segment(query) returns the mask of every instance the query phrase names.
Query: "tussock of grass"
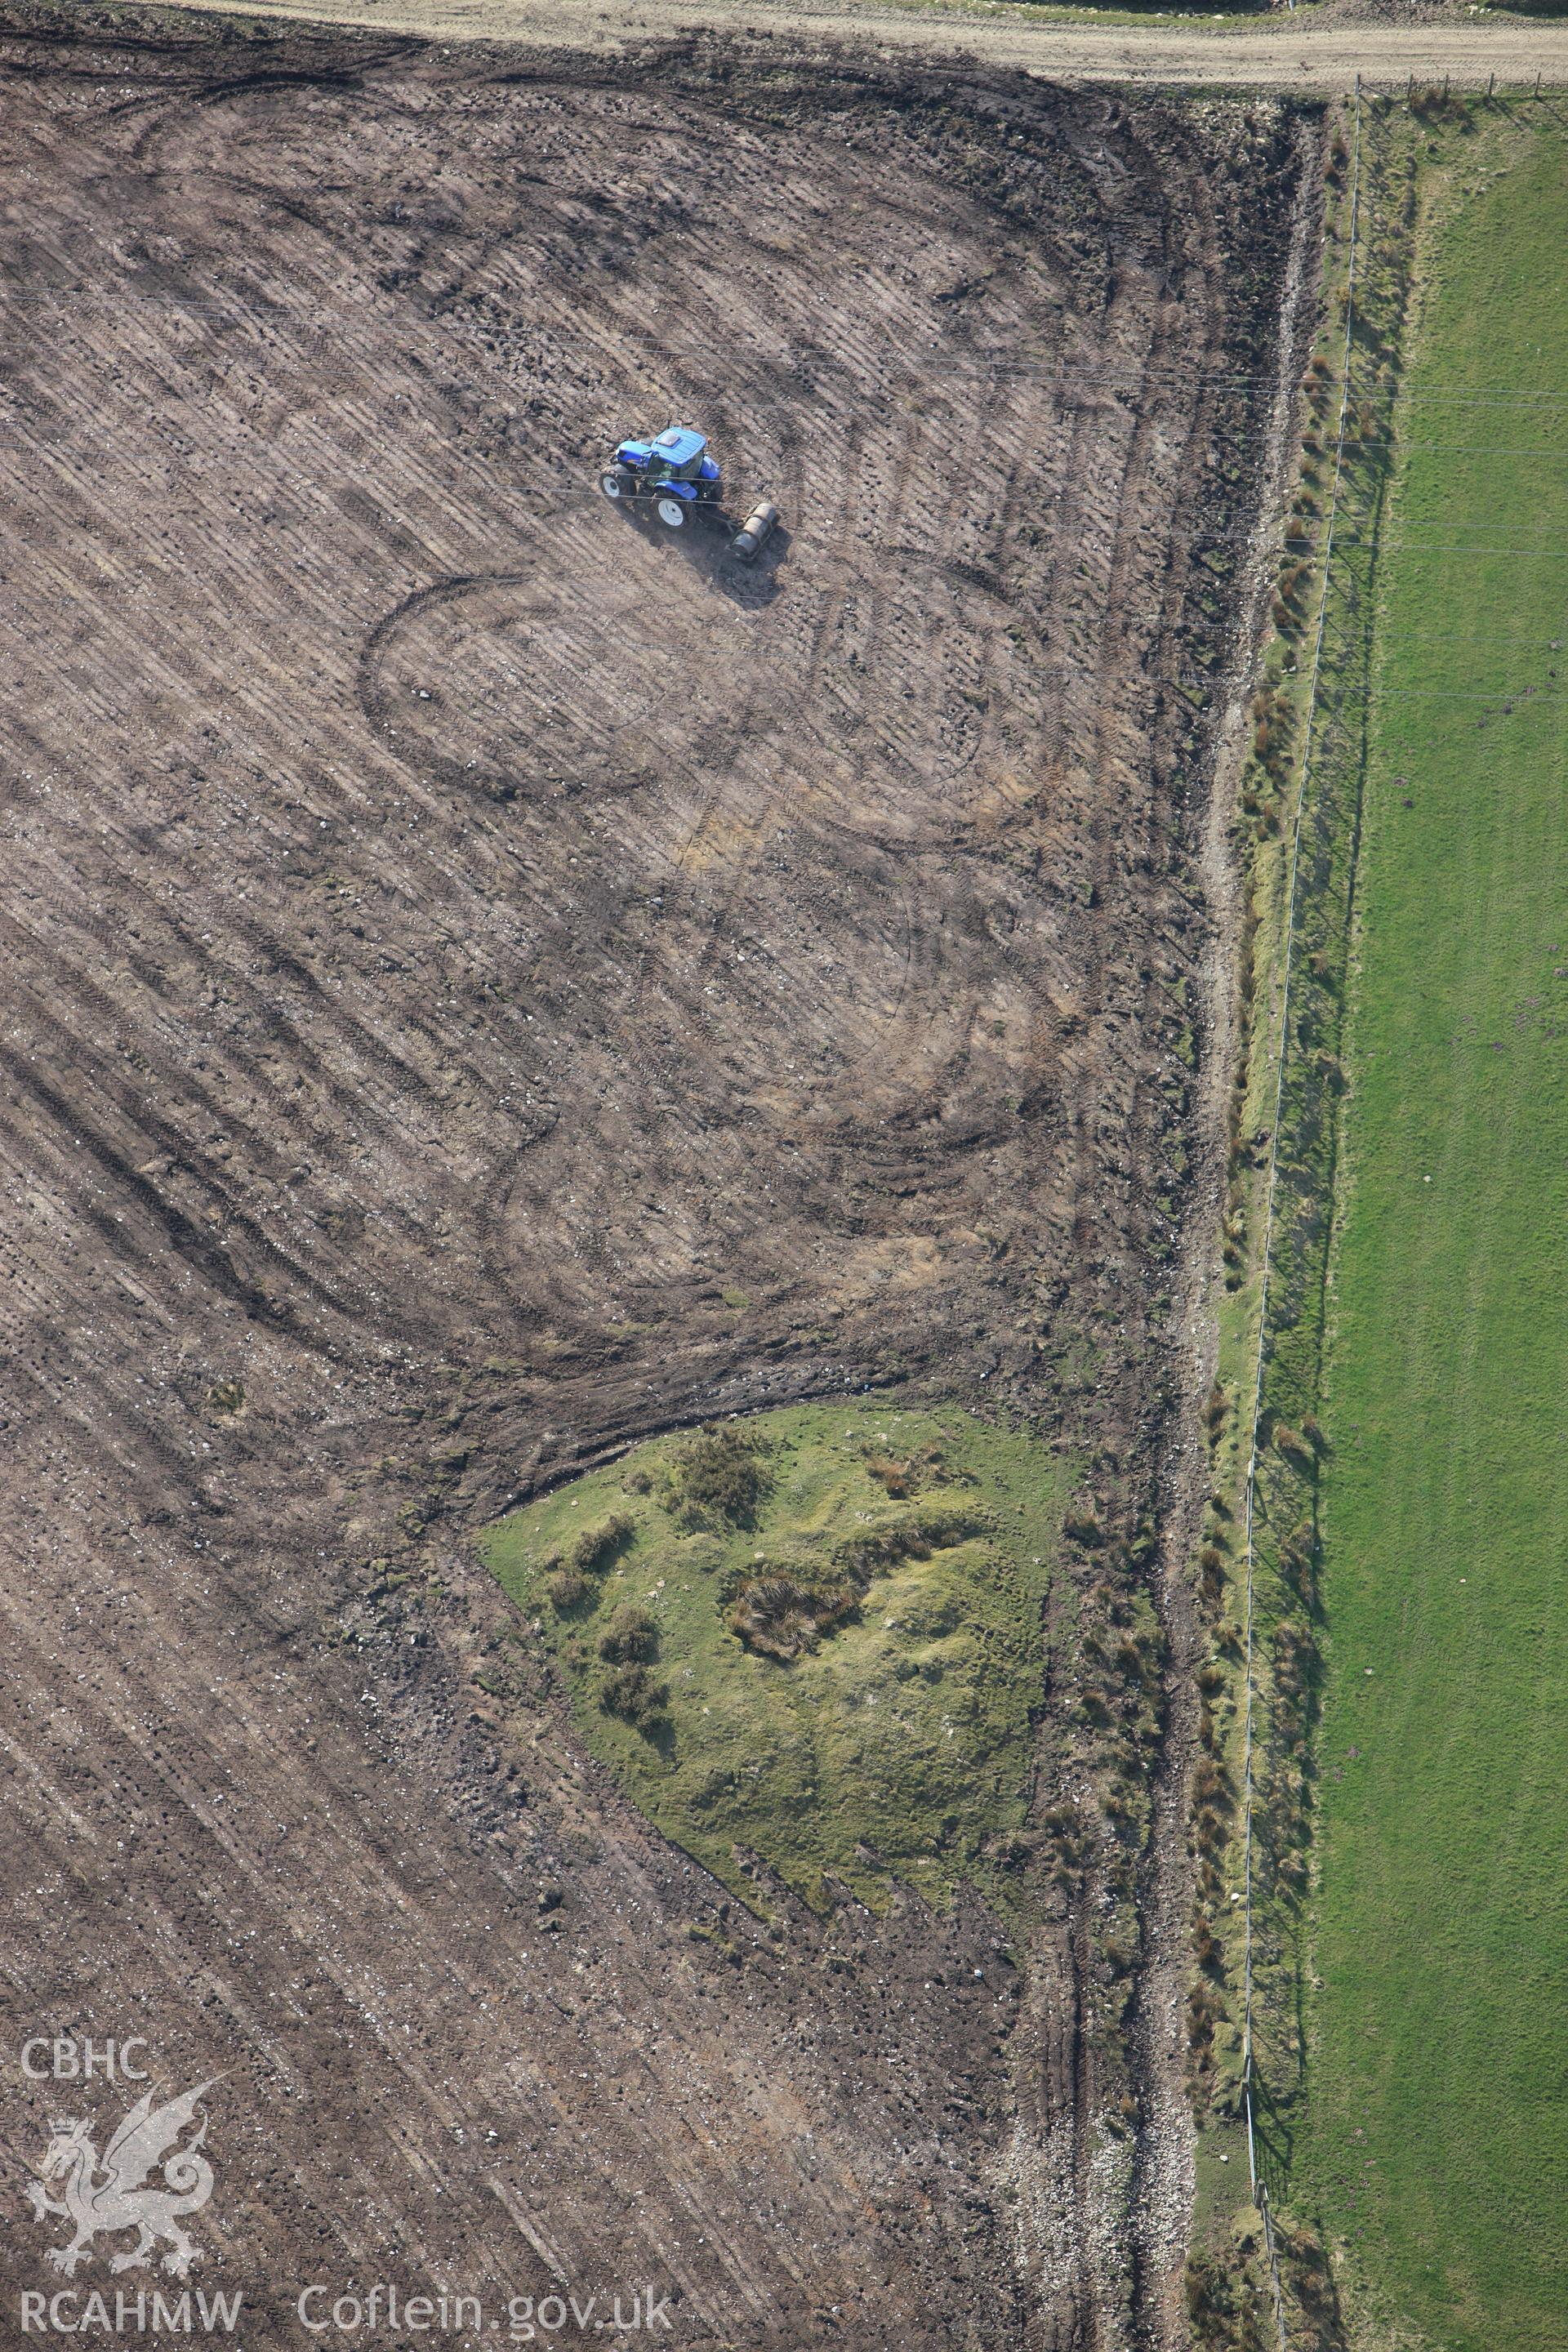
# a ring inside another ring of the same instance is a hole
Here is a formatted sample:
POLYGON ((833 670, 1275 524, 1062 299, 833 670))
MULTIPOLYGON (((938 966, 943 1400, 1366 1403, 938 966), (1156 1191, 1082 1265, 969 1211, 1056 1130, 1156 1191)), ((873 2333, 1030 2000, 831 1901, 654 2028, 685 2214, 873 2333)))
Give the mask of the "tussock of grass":
POLYGON ((1008 1859, 1026 1823, 1031 1715, 1044 1690, 1042 1614, 1066 1483, 1056 1458, 1033 1440, 997 1430, 955 1409, 920 1413, 861 1402, 797 1408, 665 1440, 510 1516, 487 1539, 490 1565, 552 1644, 589 1744, 657 1825, 753 1903, 758 1897, 739 1857, 754 1853, 808 1901, 822 1903, 831 1877, 879 1906, 901 1878, 935 1901, 971 1880, 1005 1907, 1009 1901, 1008 1859), (562 1578, 576 1574, 584 1589, 558 1601, 562 1578))
POLYGON ((803 1583, 792 1575, 773 1570, 744 1580, 726 1621, 748 1649, 787 1661, 816 1647, 822 1634, 858 1611, 860 1594, 856 1585, 803 1583))

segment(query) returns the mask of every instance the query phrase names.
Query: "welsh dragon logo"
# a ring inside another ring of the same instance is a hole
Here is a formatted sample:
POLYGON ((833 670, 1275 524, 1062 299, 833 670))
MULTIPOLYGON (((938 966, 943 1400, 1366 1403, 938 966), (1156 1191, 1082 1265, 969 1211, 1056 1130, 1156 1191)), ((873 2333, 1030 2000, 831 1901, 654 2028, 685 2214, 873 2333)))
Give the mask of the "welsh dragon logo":
POLYGON ((180 2217, 203 2209, 213 2192, 214 2173, 202 2150, 208 2125, 205 2113, 195 2135, 182 2147, 175 2146, 213 2082, 208 2081, 155 2108, 149 2092, 126 2114, 100 2158, 92 2137, 93 2120, 52 2119, 50 2142, 27 2192, 38 2220, 62 2216, 75 2227, 71 2242, 47 2250, 49 2262, 68 2277, 91 2257, 94 2238, 136 2230, 137 2243, 110 2258, 113 2273, 148 2264, 159 2241, 167 2240, 170 2249, 162 2259, 162 2269, 183 2280, 202 2253, 180 2224, 180 2217), (161 2163, 162 2184, 152 2183, 149 2177, 161 2163), (60 2194, 51 2197, 48 2186, 58 2184, 60 2194))

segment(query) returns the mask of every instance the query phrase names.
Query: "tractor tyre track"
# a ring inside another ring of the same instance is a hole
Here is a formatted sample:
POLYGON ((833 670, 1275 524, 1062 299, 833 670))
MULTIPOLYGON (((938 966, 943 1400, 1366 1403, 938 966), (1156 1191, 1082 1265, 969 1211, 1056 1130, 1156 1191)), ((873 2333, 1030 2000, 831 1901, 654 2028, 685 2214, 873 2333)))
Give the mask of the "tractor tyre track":
MULTIPOLYGON (((658 1429, 847 1387, 960 1397, 1119 1465, 1112 1519, 1153 1463, 1152 1294, 1170 1276, 1181 1014, 1205 949, 1190 912, 1213 766, 1210 738, 1171 692, 1195 635, 1229 658, 1238 616, 1196 612, 1193 543, 1253 511, 1258 467, 1220 482, 1227 376, 1258 373, 1300 159, 1279 110, 1077 95, 988 69, 808 54, 766 39, 518 60, 375 38, 147 29, 11 1, 0 13, 0 247, 20 302, 0 312, 0 499, 15 756, 0 801, 13 894, 0 1096, 6 1483, 7 2028, 25 2040, 40 1993, 100 2037, 146 2021, 170 2074, 224 2076, 236 2196, 216 2273, 256 2290, 258 2341, 286 2340, 285 2282, 310 2263, 503 2295, 595 2275, 606 2242, 678 2293, 691 2346, 1110 2352, 1156 2339, 1172 2247, 1137 2249, 1096 2173, 1110 2076, 1095 1892, 1030 1880, 1039 1927, 1020 1968, 978 1903, 737 1918, 585 1759, 536 1642, 477 1569, 468 1538, 492 1510, 658 1429), (753 573, 616 515, 592 488, 616 435, 680 408, 719 434, 733 501, 784 488, 786 527, 753 573)), ((1064 1590, 1042 1703, 1037 1809, 1058 1793, 1074 1603, 1064 1590)))

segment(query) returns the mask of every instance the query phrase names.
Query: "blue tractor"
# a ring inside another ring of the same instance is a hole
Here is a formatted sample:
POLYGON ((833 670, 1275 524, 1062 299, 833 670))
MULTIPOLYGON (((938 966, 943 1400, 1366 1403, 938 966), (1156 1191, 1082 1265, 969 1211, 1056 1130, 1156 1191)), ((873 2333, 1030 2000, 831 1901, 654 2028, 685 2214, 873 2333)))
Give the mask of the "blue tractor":
POLYGON ((600 478, 600 486, 606 498, 651 500, 658 519, 670 528, 679 528, 693 520, 700 506, 718 502, 722 494, 720 466, 707 454, 707 438, 690 427, 670 426, 650 441, 628 439, 618 445, 612 462, 600 478))

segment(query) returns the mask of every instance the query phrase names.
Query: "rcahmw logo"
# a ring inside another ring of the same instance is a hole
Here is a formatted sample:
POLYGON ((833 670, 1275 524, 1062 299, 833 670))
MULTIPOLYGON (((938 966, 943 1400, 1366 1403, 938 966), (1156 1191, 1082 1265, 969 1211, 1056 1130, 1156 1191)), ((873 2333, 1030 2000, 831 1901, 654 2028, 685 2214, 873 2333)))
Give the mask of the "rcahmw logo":
MULTIPOLYGON (((45 2248, 47 2262, 68 2279, 95 2260, 95 2241, 134 2233, 134 2242, 108 2255, 111 2274, 151 2266, 155 2259, 170 2278, 184 2283, 203 2252, 183 2226, 184 2218, 204 2209, 212 2195, 215 2175, 205 2149, 209 2122, 201 2103, 214 2084, 211 2079, 158 2103, 148 2090, 119 2118, 100 2152, 100 2128, 93 2116, 56 2115, 27 2193, 36 2217, 64 2241, 45 2248)), ((244 2297, 168 2287, 151 2289, 25 2291, 20 2300, 23 2333, 182 2333, 235 2329, 244 2297)), ((120 2043, 37 2036, 24 2046, 22 2067, 30 2079, 88 2084, 99 2073, 109 2080, 149 2080, 149 2071, 138 2063, 147 2045, 140 2038, 120 2043)))

